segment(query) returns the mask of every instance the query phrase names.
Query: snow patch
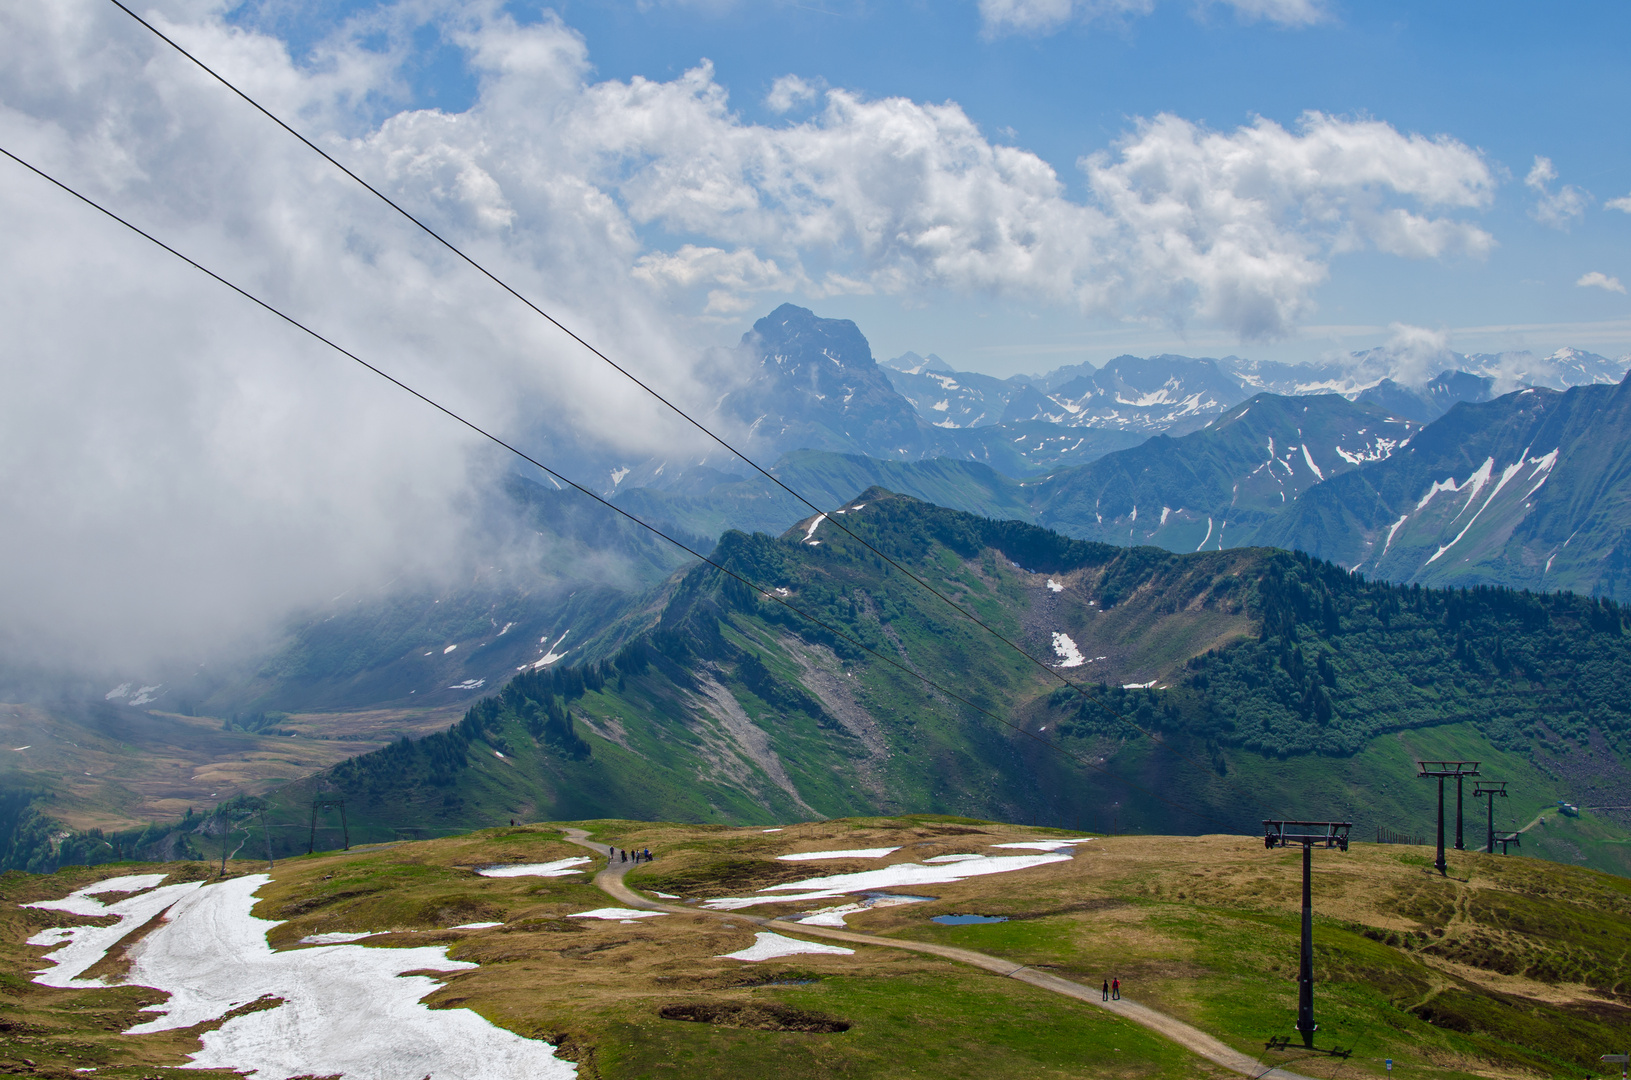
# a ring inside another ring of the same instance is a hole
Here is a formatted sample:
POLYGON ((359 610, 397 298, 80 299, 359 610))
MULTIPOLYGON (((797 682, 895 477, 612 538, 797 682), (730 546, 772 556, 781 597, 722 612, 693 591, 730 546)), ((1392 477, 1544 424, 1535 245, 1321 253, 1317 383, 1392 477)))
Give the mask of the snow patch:
MULTIPOLYGON (((155 1017, 128 1030, 129 1034, 174 1030, 215 1022, 236 1007, 276 999, 279 1004, 226 1019, 217 1029, 202 1032, 187 1067, 252 1073, 259 1080, 286 1080, 298 1076, 399 1077, 469 1075, 470 1062, 480 1061, 482 1077, 494 1080, 562 1080, 576 1075, 575 1064, 555 1058, 552 1046, 500 1029, 469 1009, 430 1009, 419 1002, 442 985, 434 979, 405 972, 473 970, 477 964, 448 960, 445 947, 383 949, 341 944, 274 952, 266 936, 278 923, 253 917, 254 894, 271 879, 259 873, 208 886, 195 882, 167 887, 108 906, 103 915, 120 908, 140 925, 168 908, 165 918, 133 949, 129 984, 153 987, 169 995, 167 1001, 143 1009, 155 1017), (126 906, 145 900, 144 914, 126 906)), ((83 893, 33 906, 69 910, 89 902, 83 893)), ((131 927, 90 928, 112 933, 103 952, 131 927)))
POLYGON ((132 706, 143 705, 155 700, 157 691, 161 688, 162 684, 147 686, 142 686, 130 697, 128 704, 132 706))
POLYGON ((904 863, 873 870, 827 876, 773 886, 759 891, 766 893, 804 889, 837 891, 846 893, 897 887, 942 884, 964 880, 969 877, 1009 872, 1069 860, 1071 856, 1063 854, 1040 854, 1020 856, 998 856, 931 866, 917 863, 904 863))
POLYGON ((350 943, 373 936, 381 932, 332 932, 310 935, 299 939, 301 944, 317 944, 321 945, 350 943))
POLYGON ((811 540, 819 525, 828 517, 823 513, 817 515, 810 523, 806 533, 803 539, 807 542, 811 540))
POLYGON ((443 649, 442 651, 444 655, 448 654, 454 651, 458 648, 458 644, 451 644, 443 649))
POLYGON ((788 956, 805 954, 854 955, 853 949, 804 941, 769 932, 756 932, 754 945, 730 954, 722 954, 722 958, 727 958, 750 962, 756 962, 788 956))
POLYGON ((1084 656, 1077 645, 1068 635, 1061 632, 1053 632, 1052 637, 1052 643, 1054 651, 1060 658, 1060 662, 1054 666, 1061 668, 1069 668, 1081 666, 1087 662, 1084 656))
POLYGON ((810 852, 785 854, 777 857, 778 861, 787 861, 791 862, 853 858, 858 859, 869 859, 880 858, 899 850, 899 846, 887 847, 810 852))
POLYGON ((484 929, 505 925, 501 922, 478 922, 466 924, 461 924, 450 928, 452 929, 484 929))
POLYGON ((54 966, 36 972, 35 983, 58 988, 83 988, 109 985, 102 979, 80 980, 79 976, 98 961, 128 933, 162 913, 183 897, 201 888, 202 882, 189 882, 153 889, 166 876, 150 874, 115 877, 78 890, 60 900, 36 902, 20 906, 59 911, 82 916, 116 916, 119 921, 108 927, 86 926, 52 928, 39 932, 28 940, 28 944, 61 947, 44 957, 54 966), (92 897, 99 893, 145 890, 106 905, 92 897))
POLYGON ((570 915, 571 918, 589 918, 601 920, 614 920, 618 921, 660 917, 667 913, 624 908, 607 907, 570 915))
POLYGON ((522 877, 526 876, 557 877, 582 872, 579 867, 592 861, 591 857, 572 857, 544 863, 500 865, 483 868, 476 871, 479 875, 492 878, 522 877))
POLYGON ((1158 680, 1153 679, 1148 682, 1142 683, 1130 683, 1121 685, 1123 689, 1150 689, 1155 687, 1158 680))
MULTIPOLYGON (((546 667, 564 658, 568 650, 557 653, 555 650, 570 632, 570 628, 551 644, 547 645, 546 653, 543 657, 529 665, 523 665, 517 670, 525 670, 529 667, 535 670, 541 668, 546 667)), ((541 643, 548 643, 547 636, 541 639, 541 643)))
POLYGON ((1047 579, 1047 588, 1054 593, 1060 593, 1064 590, 1064 586, 1051 578, 1047 579))
POLYGON ((876 908, 884 908, 927 901, 932 898, 912 896, 903 896, 888 894, 878 894, 853 903, 818 910, 812 914, 796 919, 801 924, 841 928, 846 926, 845 916, 876 908))

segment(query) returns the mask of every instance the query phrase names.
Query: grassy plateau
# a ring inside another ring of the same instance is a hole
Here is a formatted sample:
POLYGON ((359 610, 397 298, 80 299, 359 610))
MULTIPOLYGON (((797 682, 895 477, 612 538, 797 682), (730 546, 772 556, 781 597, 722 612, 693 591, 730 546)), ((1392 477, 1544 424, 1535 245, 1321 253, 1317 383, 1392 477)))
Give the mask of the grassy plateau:
MULTIPOLYGON (((1351 1050, 1346 1059, 1264 1049, 1272 1037, 1294 1035, 1300 854, 1267 850, 1252 836, 1104 836, 1077 846, 1074 858, 1018 871, 896 891, 935 899, 848 915, 849 928, 887 939, 936 942, 980 951, 1090 985, 1119 976, 1128 998, 1170 1014, 1263 1061, 1315 1077, 1382 1076, 1386 1057, 1407 1077, 1583 1077, 1599 1073, 1598 1056, 1630 1039, 1631 880, 1530 858, 1452 852, 1448 878, 1431 871, 1431 848, 1357 843, 1347 852, 1319 851, 1314 861, 1316 1004, 1321 1046, 1351 1050), (1005 922, 946 926, 930 920, 949 913, 1007 917, 1005 922)), ((1179 1077, 1231 1075, 1156 1033, 1090 1005, 951 960, 858 944, 853 956, 801 955, 747 964, 721 955, 753 944, 754 916, 785 916, 844 900, 767 904, 734 914, 696 910, 626 923, 567 917, 615 903, 584 876, 486 879, 476 868, 586 854, 548 823, 280 860, 253 913, 274 921, 272 947, 294 949, 310 933, 382 931, 366 948, 442 945, 477 968, 443 976, 430 1008, 467 1008, 522 1036, 547 1040, 586 1077, 939 1076, 1179 1077)), ((24 944, 38 930, 85 920, 19 904, 58 897, 104 876, 162 870, 174 881, 204 878, 220 866, 198 862, 65 868, 52 875, 6 874, 0 881, 0 1072, 13 1076, 175 1076, 206 1027, 138 1036, 121 1034, 162 991, 121 984, 125 950, 153 925, 133 932, 94 969, 110 986, 58 991, 29 981, 46 949, 24 944)), ((764 828, 606 820, 572 823, 615 847, 649 847, 657 857, 626 878, 643 895, 674 894, 680 907, 821 875, 854 872, 945 855, 1012 854, 990 844, 1064 836, 1059 831, 944 817, 856 818, 764 828), (882 858, 782 863, 781 853, 897 846, 882 858)), ((227 876, 264 872, 266 863, 232 860, 227 876)))

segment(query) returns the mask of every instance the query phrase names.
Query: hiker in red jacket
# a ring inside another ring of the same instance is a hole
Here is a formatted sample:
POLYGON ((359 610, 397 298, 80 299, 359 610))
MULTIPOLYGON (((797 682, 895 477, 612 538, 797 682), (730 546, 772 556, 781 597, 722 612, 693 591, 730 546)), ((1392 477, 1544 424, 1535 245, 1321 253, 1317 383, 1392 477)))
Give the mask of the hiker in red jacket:
POLYGON ((1112 980, 1111 989, 1111 995, 1113 1000, 1120 1000, 1120 982, 1119 977, 1112 980))

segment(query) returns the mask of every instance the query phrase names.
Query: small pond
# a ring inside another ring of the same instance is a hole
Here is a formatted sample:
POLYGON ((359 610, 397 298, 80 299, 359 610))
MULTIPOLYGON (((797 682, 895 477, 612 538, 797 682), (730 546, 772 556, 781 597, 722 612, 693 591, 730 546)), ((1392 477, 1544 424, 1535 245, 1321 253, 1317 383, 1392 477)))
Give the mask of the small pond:
POLYGON ((942 925, 962 925, 999 923, 1008 921, 1008 916, 988 916, 973 914, 956 914, 954 915, 942 915, 933 917, 930 921, 942 925))

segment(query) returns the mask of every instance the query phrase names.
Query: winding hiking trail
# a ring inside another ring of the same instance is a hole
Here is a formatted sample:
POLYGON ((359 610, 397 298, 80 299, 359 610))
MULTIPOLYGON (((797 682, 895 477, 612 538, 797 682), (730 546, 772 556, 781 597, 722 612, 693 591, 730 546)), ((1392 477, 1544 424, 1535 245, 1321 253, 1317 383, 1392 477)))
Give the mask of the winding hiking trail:
POLYGON ((791 921, 754 916, 741 911, 720 912, 653 901, 634 891, 623 880, 635 863, 615 863, 612 847, 589 840, 586 829, 563 828, 566 840, 608 858, 607 868, 598 872, 592 882, 605 893, 630 907, 678 914, 705 915, 758 925, 774 930, 856 944, 913 951, 967 964, 1093 1005, 1152 1030, 1223 1068, 1259 1080, 1313 1080, 1306 1076, 1264 1064, 1183 1021, 1127 999, 1103 1001, 1101 989, 1081 984, 994 956, 960 948, 929 943, 883 938, 857 931, 807 925, 791 921))

